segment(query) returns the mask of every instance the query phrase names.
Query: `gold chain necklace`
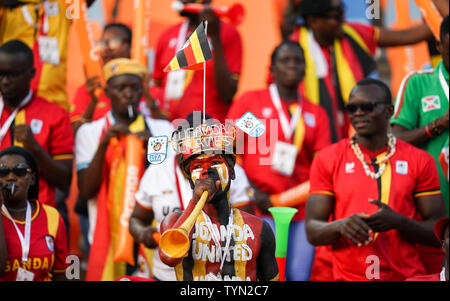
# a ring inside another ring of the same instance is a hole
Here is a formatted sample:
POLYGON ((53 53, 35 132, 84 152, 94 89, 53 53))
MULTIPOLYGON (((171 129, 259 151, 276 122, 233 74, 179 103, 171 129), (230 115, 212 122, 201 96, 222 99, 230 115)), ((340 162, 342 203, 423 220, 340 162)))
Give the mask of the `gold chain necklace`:
POLYGON ((380 164, 378 172, 375 173, 370 170, 369 165, 364 159, 364 156, 356 140, 356 135, 350 138, 350 144, 356 156, 362 164, 366 175, 373 179, 379 179, 384 172, 386 168, 386 164, 388 161, 394 154, 396 150, 395 148, 396 144, 396 138, 389 132, 387 136, 388 138, 388 150, 389 150, 388 154, 381 159, 376 161, 374 164, 380 164))

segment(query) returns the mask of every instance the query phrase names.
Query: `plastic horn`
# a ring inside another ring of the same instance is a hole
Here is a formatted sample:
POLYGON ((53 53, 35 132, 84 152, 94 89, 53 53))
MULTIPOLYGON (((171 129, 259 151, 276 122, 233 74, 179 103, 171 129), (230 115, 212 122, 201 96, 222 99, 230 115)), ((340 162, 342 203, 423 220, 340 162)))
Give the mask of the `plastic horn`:
POLYGON ((295 214, 298 210, 294 208, 288 207, 272 207, 268 209, 274 218, 276 231, 276 249, 275 253, 278 266, 279 270, 279 281, 285 281, 285 273, 286 259, 288 239, 289 231, 289 227, 291 220, 295 214))
POLYGON ((205 204, 208 197, 208 192, 204 191, 202 194, 200 199, 190 213, 186 210, 180 218, 180 220, 185 213, 189 215, 179 227, 175 223, 175 228, 166 230, 167 231, 163 232, 159 240, 159 247, 162 252, 169 258, 176 259, 184 257, 187 253, 190 247, 190 241, 189 234, 195 223, 205 204))
MULTIPOLYGON (((214 13, 219 17, 224 17, 228 18, 233 25, 237 26, 243 22, 245 12, 244 8, 241 4, 237 3, 230 7, 218 6, 211 6, 214 13)), ((182 11, 186 12, 197 13, 201 12, 204 8, 204 4, 194 3, 184 4, 179 1, 174 1, 172 4, 172 9, 179 12, 182 11)))

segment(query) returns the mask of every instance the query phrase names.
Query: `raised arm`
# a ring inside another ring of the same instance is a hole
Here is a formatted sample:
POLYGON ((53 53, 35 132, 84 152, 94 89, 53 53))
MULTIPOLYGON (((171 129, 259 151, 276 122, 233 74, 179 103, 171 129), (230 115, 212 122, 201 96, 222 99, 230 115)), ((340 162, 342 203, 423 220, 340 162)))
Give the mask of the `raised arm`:
POLYGON ((380 28, 380 33, 378 42, 378 46, 383 47, 399 46, 415 44, 428 39, 432 37, 432 32, 426 24, 422 24, 407 29, 401 30, 393 30, 385 28, 380 28))

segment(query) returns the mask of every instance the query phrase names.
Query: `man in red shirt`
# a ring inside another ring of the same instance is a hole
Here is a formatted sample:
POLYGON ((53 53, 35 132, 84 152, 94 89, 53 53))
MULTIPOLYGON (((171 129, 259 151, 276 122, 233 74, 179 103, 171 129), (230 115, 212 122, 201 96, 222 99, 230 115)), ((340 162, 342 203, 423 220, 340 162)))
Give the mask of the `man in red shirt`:
POLYGON ((39 201, 43 203, 56 207, 55 188, 65 191, 69 191, 72 176, 73 142, 72 128, 69 119, 68 113, 61 108, 37 96, 30 91, 30 84, 35 72, 33 65, 33 54, 30 48, 21 41, 14 40, 4 44, 0 48, 0 90, 1 94, 0 101, 0 123, 1 127, 0 144, 0 150, 13 145, 21 146, 32 152, 38 162, 40 168, 39 201))
POLYGON ((314 159, 310 173, 311 188, 306 207, 306 228, 308 239, 314 245, 331 245, 333 275, 335 280, 403 280, 412 276, 426 274, 415 244, 440 246, 433 233, 433 226, 435 221, 443 216, 445 207, 440 192, 437 171, 432 157, 425 152, 396 138, 388 132, 389 120, 393 113, 390 90, 385 84, 378 80, 366 79, 358 82, 350 94, 347 110, 351 122, 356 131, 356 135, 349 139, 345 139, 322 150, 314 159))
MULTIPOLYGON (((256 117, 265 123, 266 130, 264 134, 258 138, 244 137, 244 154, 238 149, 244 170, 255 189, 255 198, 259 211, 259 215, 263 214, 270 218, 267 209, 274 205, 269 199, 269 195, 280 194, 308 180, 310 165, 316 152, 330 144, 330 136, 325 109, 311 103, 298 93, 298 86, 304 75, 305 62, 302 50, 296 42, 286 41, 276 47, 272 55, 271 70, 274 82, 268 89, 247 92, 239 99, 233 103, 228 116, 229 119, 237 120, 247 112, 251 112, 256 117), (282 167, 275 164, 276 157, 291 166, 282 167), (295 153, 289 155, 291 148, 295 153)), ((295 206, 298 210, 291 225, 290 243, 287 258, 287 280, 308 280, 314 249, 308 244, 304 230, 304 203, 295 206), (299 250, 304 248, 304 253, 299 250)), ((273 224, 271 217, 268 221, 273 224)))
POLYGON ((213 55, 213 59, 206 62, 206 96, 207 100, 206 113, 218 120, 224 120, 238 87, 238 81, 241 70, 242 58, 242 42, 238 32, 232 25, 218 19, 208 5, 212 0, 195 1, 191 0, 183 0, 183 4, 195 2, 205 4, 205 9, 199 14, 180 12, 187 20, 171 27, 160 36, 156 50, 153 78, 156 86, 160 87, 163 98, 163 110, 168 111, 171 119, 183 118, 193 111, 201 111, 203 106, 203 70, 199 71, 186 70, 182 69, 167 73, 163 72, 164 69, 177 52, 181 50, 186 41, 202 20, 208 20, 208 36, 213 55))

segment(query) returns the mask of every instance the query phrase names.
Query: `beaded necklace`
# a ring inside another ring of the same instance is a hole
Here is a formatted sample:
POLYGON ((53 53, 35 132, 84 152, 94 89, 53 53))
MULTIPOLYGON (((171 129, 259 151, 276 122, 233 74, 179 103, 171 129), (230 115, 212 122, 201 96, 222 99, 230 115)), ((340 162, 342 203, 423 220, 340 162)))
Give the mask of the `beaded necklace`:
POLYGON ((396 138, 389 132, 387 136, 388 138, 388 149, 389 151, 387 155, 372 164, 380 164, 379 170, 375 173, 370 170, 369 165, 372 162, 366 162, 363 155, 361 150, 356 140, 356 135, 350 138, 350 144, 356 156, 362 164, 366 175, 373 179, 379 179, 384 172, 386 168, 386 164, 388 161, 394 154, 396 150, 395 148, 396 144, 396 138))

